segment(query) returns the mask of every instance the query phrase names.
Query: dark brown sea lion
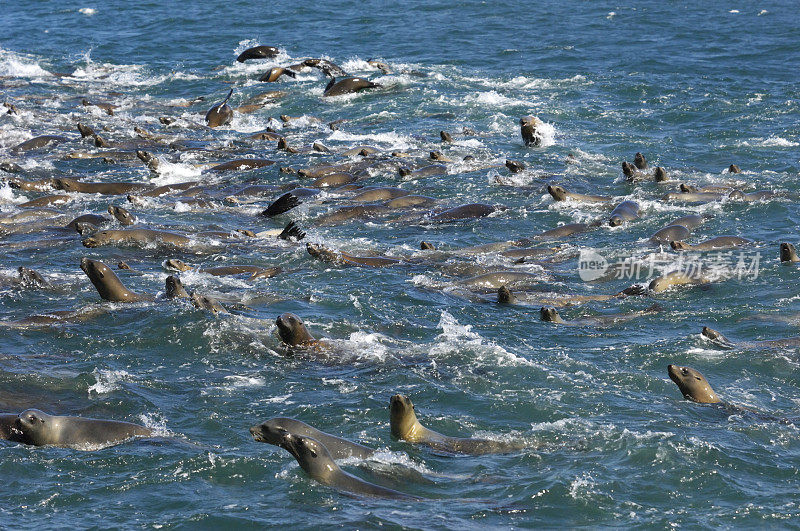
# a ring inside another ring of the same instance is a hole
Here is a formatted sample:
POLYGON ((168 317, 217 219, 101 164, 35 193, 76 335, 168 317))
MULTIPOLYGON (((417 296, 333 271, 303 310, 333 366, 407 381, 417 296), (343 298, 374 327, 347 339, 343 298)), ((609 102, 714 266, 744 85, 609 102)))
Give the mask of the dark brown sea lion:
POLYGON ((284 343, 290 346, 303 347, 309 347, 317 345, 319 341, 311 335, 301 318, 292 313, 285 313, 276 318, 276 324, 279 336, 284 343))
POLYGON ((342 252, 337 252, 318 244, 308 243, 306 247, 309 254, 313 257, 321 261, 343 266, 380 267, 384 267, 397 265, 403 262, 399 259, 379 256, 372 257, 368 257, 357 256, 342 252))
POLYGON ((612 201, 610 197, 591 195, 587 195, 569 192, 562 187, 557 185, 548 185, 547 190, 556 201, 563 201, 569 199, 581 202, 605 202, 612 201))
POLYGON ((126 209, 122 207, 113 205, 109 205, 108 210, 109 214, 113 215, 116 220, 123 226, 128 226, 132 225, 136 222, 136 218, 126 209))
POLYGON ((449 222, 470 219, 475 219, 487 216, 499 209, 495 206, 479 203, 473 203, 471 204, 462 205, 446 210, 432 214, 428 218, 429 221, 436 222, 449 222))
POLYGON ((609 225, 613 227, 621 225, 623 222, 638 219, 640 215, 640 209, 638 203, 628 200, 622 202, 613 210, 609 219, 609 225))
POLYGON ((191 240, 187 237, 164 231, 159 231, 147 229, 127 229, 123 230, 105 230, 94 233, 89 237, 83 240, 83 245, 87 247, 97 247, 105 245, 112 245, 121 243, 125 244, 129 244, 133 243, 141 245, 152 243, 162 243, 185 247, 191 243, 191 240))
POLYGON ((219 314, 225 314, 229 313, 217 300, 212 297, 193 292, 189 297, 189 299, 196 308, 209 311, 216 315, 219 314))
POLYGON ((151 296, 137 294, 127 289, 112 270, 102 262, 88 259, 89 258, 82 258, 80 266, 97 290, 102 299, 114 302, 137 302, 154 300, 151 296))
POLYGON ((342 79, 338 81, 333 77, 325 89, 323 95, 325 97, 329 97, 358 92, 365 89, 379 87, 380 85, 359 77, 351 77, 342 79))
POLYGON ((634 165, 637 169, 642 170, 647 169, 648 165, 646 160, 643 154, 639 152, 636 152, 634 160, 634 165))
POLYGON ((167 268, 183 271, 197 270, 198 272, 208 274, 214 276, 230 276, 246 274, 250 275, 249 279, 268 278, 272 278, 283 270, 279 267, 266 268, 252 265, 241 265, 223 266, 207 268, 195 268, 177 259, 169 259, 164 263, 167 268))
POLYGON ((655 245, 668 244, 674 241, 679 241, 687 238, 691 235, 689 231, 684 225, 669 225, 659 230, 650 237, 649 242, 655 245))
POLYGON ((55 204, 60 203, 64 203, 72 201, 72 197, 65 195, 48 195, 19 204, 18 207, 23 208, 41 207, 55 204))
POLYGON ((793 244, 787 243, 785 242, 780 244, 780 262, 800 262, 800 258, 797 253, 793 244))
POLYGON ((50 146, 69 140, 63 136, 49 135, 43 135, 28 140, 14 146, 8 150, 12 153, 19 153, 50 146))
POLYGON ((247 49, 238 55, 236 60, 241 63, 242 63, 248 60, 270 58, 276 57, 280 52, 277 48, 269 46, 257 46, 247 49))
POLYGON ((82 449, 87 445, 91 446, 115 444, 134 437, 146 437, 154 435, 152 430, 143 426, 126 422, 78 417, 49 415, 35 409, 29 409, 19 414, 15 426, 19 434, 19 440, 24 443, 38 446, 49 445, 82 449))
POLYGON ((228 95, 221 103, 214 106, 206 113, 205 118, 206 124, 211 128, 222 126, 230 123, 233 117, 233 111, 227 103, 233 93, 233 89, 231 89, 228 95))
POLYGON ((375 454, 375 450, 339 437, 323 432, 295 419, 279 417, 270 419, 250 428, 250 432, 256 441, 279 445, 285 433, 311 437, 322 443, 327 448, 333 459, 343 459, 353 457, 360 459, 369 459, 375 454))
POLYGON ((66 178, 54 178, 54 187, 59 190, 63 190, 69 192, 74 192, 109 195, 116 195, 140 192, 152 189, 151 185, 143 183, 117 182, 110 183, 94 182, 84 182, 66 178))
POLYGON ((66 225, 65 227, 70 229, 77 230, 78 225, 82 223, 88 223, 98 227, 105 223, 110 221, 110 219, 104 216, 93 214, 85 214, 75 218, 66 225))
POLYGON ((526 146, 532 146, 536 147, 541 145, 543 138, 541 132, 536 129, 543 125, 543 122, 534 116, 525 116, 520 119, 521 135, 526 146))
POLYGON ((391 397, 390 402, 390 425, 392 437, 412 443, 424 444, 435 450, 449 453, 460 454, 479 455, 514 452, 523 449, 526 445, 519 443, 471 438, 459 438, 446 436, 425 427, 418 421, 413 404, 407 396, 398 394, 391 397))
POLYGON ((189 298, 189 295, 179 278, 173 275, 169 275, 165 281, 165 298, 169 299, 184 298, 189 298))
POLYGON ((227 162, 211 167, 209 171, 219 172, 230 171, 241 171, 259 168, 275 164, 275 161, 266 159, 239 159, 227 162))

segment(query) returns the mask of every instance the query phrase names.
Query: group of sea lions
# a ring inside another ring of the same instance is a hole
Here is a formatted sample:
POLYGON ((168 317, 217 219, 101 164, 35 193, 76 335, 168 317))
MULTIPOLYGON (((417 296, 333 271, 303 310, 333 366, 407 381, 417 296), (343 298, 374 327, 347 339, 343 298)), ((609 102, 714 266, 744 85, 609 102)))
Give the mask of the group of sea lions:
MULTIPOLYGON (((486 203, 455 204, 415 191, 416 184, 446 177, 456 163, 470 172, 488 168, 516 173, 526 172, 526 164, 508 159, 502 165, 425 149, 387 152, 375 146, 358 144, 339 149, 316 142, 302 147, 293 132, 299 119, 284 115, 274 122, 284 126, 249 134, 221 147, 206 140, 190 140, 174 133, 184 127, 209 136, 231 124, 237 114, 253 113, 288 94, 283 91, 262 92, 234 108, 238 90, 229 89, 226 96, 192 120, 172 115, 153 116, 164 126, 158 133, 121 120, 116 104, 81 100, 81 107, 97 107, 115 120, 101 129, 77 122, 72 130, 32 137, 9 148, 9 160, 0 161, 0 176, 16 193, 36 195, 0 215, 0 246, 10 250, 67 246, 123 249, 138 259, 142 250, 170 255, 161 263, 167 272, 162 299, 187 302, 214 315, 235 314, 237 306, 207 293, 187 292, 178 274, 188 271, 214 276, 236 276, 251 283, 289 274, 279 263, 279 254, 295 252, 307 233, 281 217, 302 206, 317 214, 305 229, 357 222, 381 221, 390 226, 443 226, 505 215, 506 206, 486 203), (105 164, 149 172, 142 181, 89 181, 69 173, 25 169, 26 158, 51 156, 67 161, 101 160, 105 164), (200 227, 155 222, 149 214, 160 209, 174 212, 195 211, 233 214, 249 220, 247 226, 232 225, 221 215, 219 227, 200 227), (271 252, 269 263, 209 265, 201 261, 210 254, 244 248, 271 252), (197 173, 189 180, 158 185, 150 181, 167 174, 189 152, 197 173), (100 213, 72 209, 77 200, 104 202, 100 213), (392 184, 369 184, 376 174, 394 180, 392 184), (268 151, 269 158, 252 157, 268 151), (251 228, 272 223, 262 231, 251 228)), ((550 182, 545 189, 555 201, 598 204, 609 209, 595 220, 552 227, 515 239, 456 249, 421 241, 418 253, 392 255, 334 249, 320 241, 303 242, 304 254, 329 266, 363 268, 404 267, 414 271, 436 270, 452 280, 435 289, 472 301, 535 306, 540 320, 560 325, 599 327, 611 326, 663 310, 657 303, 633 312, 563 318, 557 308, 661 293, 674 287, 705 284, 711 280, 676 270, 615 293, 588 295, 548 291, 552 266, 575 258, 560 246, 565 240, 604 227, 624 231, 647 214, 637 200, 569 191, 567 185, 550 182), (473 258, 492 254, 507 262, 509 267, 484 266, 473 258), (513 269, 516 264, 537 264, 542 273, 513 269)), ((355 494, 402 499, 416 498, 363 480, 343 471, 334 461, 349 457, 368 459, 375 450, 317 430, 297 419, 273 418, 249 429, 256 441, 272 443, 288 451, 313 480, 355 494)), ((0 414, 0 439, 27 444, 91 448, 155 434, 151 428, 126 422, 52 415, 30 408, 19 414, 0 414)), ((446 436, 420 424, 409 397, 397 394, 390 398, 390 434, 398 440, 424 445, 437 452, 474 455, 520 451, 528 446, 520 442, 446 436)), ((739 235, 718 235, 693 244, 686 242, 708 217, 689 214, 670 221, 649 238, 648 245, 698 252, 751 246, 755 242, 739 235)), ((382 86, 377 83, 348 73, 328 59, 307 58, 298 63, 269 68, 258 81, 276 83, 316 68, 329 80, 321 96, 328 98, 382 86)), ((152 304, 157 298, 157 287, 144 294, 130 290, 109 265, 98 259, 83 257, 79 265, 104 302, 152 304)), ((682 184, 679 190, 662 196, 660 201, 678 203, 767 201, 779 195, 771 191, 743 191, 740 183, 699 187, 682 184)), ((276 333, 287 348, 335 357, 336 345, 328 339, 314 337, 298 314, 282 313, 275 321, 276 333)), ((9 327, 49 326, 91 319, 116 306, 91 306, 68 311, 43 309, 43 313, 1 323, 9 327)), ((703 403, 721 402, 700 372, 671 364, 667 372, 686 398, 703 403)), ((651 173, 645 156, 637 152, 632 163, 622 162, 624 184, 670 183, 669 172, 659 165, 651 173)), ((706 327, 701 335, 724 347, 769 348, 799 345, 799 338, 737 344, 706 327)), ((24 289, 51 289, 51 285, 41 273, 21 266, 18 273, 0 281, 24 289)), ((542 146, 544 122, 533 115, 519 119, 519 132, 525 147, 542 146)), ((236 59, 240 63, 280 57, 280 50, 268 45, 245 49, 236 59)), ((792 243, 780 243, 781 262, 800 262, 792 243)), ((474 136, 477 132, 465 128, 460 132, 439 131, 442 147, 453 142, 453 135, 474 136)), ((369 65, 387 75, 391 68, 381 61, 369 61, 369 65)), ((10 106, 18 112, 36 112, 21 102, 10 106)), ((195 107, 206 98, 182 102, 181 108, 195 107)), ((131 271, 126 261, 118 263, 117 271, 131 271)), ((331 131, 343 126, 338 120, 326 124, 331 131)), ((738 166, 730 165, 729 175, 740 173, 738 166)), ((307 124, 320 121, 304 117, 307 124)))

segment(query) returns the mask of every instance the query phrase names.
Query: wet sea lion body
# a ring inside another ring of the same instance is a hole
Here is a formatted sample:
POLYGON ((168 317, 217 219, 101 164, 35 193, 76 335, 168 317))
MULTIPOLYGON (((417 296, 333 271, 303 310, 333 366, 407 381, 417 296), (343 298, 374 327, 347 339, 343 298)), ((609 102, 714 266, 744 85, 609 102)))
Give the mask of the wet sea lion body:
POLYGON ((68 139, 62 136, 52 135, 42 135, 25 141, 14 146, 8 150, 12 153, 20 153, 51 146, 67 141, 68 139))
POLYGON ((400 175, 406 180, 412 180, 439 175, 443 175, 447 173, 447 169, 445 165, 434 164, 413 170, 406 168, 400 168, 399 171, 400 175))
POLYGON ((536 240, 551 240, 563 238, 588 231, 591 228, 599 226, 597 223, 571 223, 547 230, 541 233, 534 235, 529 238, 524 238, 515 243, 519 245, 528 245, 536 240))
POLYGON ((227 103, 233 93, 233 89, 231 89, 228 95, 221 103, 214 106, 206 113, 205 118, 206 124, 211 128, 223 126, 231 122, 233 115, 233 111, 227 103))
POLYGON ((285 432, 282 437, 279 446, 294 456, 300 466, 311 478, 324 485, 333 487, 349 493, 365 496, 413 501, 420 499, 385 487, 370 483, 343 471, 335 462, 328 450, 322 443, 311 437, 285 432))
POLYGON ((498 272, 488 273, 480 275, 458 282, 458 284, 471 288, 488 289, 496 290, 503 286, 531 286, 540 283, 541 279, 535 274, 519 271, 500 271, 498 272))
POLYGON ((471 204, 462 205, 436 213, 430 215, 427 219, 432 222, 437 222, 442 223, 458 221, 462 220, 475 219, 487 216, 498 209, 491 205, 480 203, 473 203, 471 204))
POLYGON ((143 192, 152 189, 152 185, 141 183, 134 183, 118 182, 114 183, 88 182, 84 182, 66 178, 54 178, 54 187, 59 190, 63 190, 69 192, 74 192, 109 195, 116 195, 143 192))
POLYGON ((639 204, 633 201, 627 200, 620 203, 612 212, 609 219, 609 225, 613 227, 621 225, 625 222, 637 219, 640 217, 640 209, 639 204))
POLYGON ((525 448, 524 444, 484 439, 449 437, 429 429, 421 425, 416 416, 413 404, 407 396, 398 394, 391 397, 390 402, 390 423, 392 437, 412 443, 424 444, 435 450, 456 454, 479 455, 514 452, 525 448))
POLYGON ((555 185, 548 185, 547 190, 556 201, 564 201, 568 199, 581 202, 607 202, 612 201, 610 197, 580 194, 566 191, 563 187, 555 185))
POLYGON ((301 318, 292 313, 285 313, 276 318, 276 324, 279 336, 284 343, 290 346, 306 347, 315 345, 320 342, 311 335, 301 318))
POLYGON ((148 229, 124 229, 122 230, 105 230, 97 232, 83 240, 83 245, 87 247, 97 247, 106 245, 125 244, 136 244, 143 245, 153 243, 159 243, 170 244, 181 247, 188 246, 192 241, 187 237, 164 231, 160 231, 148 229))
POLYGON ((151 296, 137 294, 127 289, 112 270, 102 262, 88 259, 84 257, 81 261, 80 267, 88 277, 97 290, 100 296, 105 300, 115 302, 140 302, 154 300, 151 296))
POLYGON ((668 244, 674 241, 679 241, 687 238, 691 235, 689 229, 682 225, 669 225, 659 230, 649 238, 649 242, 655 245, 668 244))
POLYGON ((304 436, 313 438, 320 442, 326 447, 333 459, 344 459, 352 457, 360 459, 369 459, 375 454, 375 450, 359 444, 321 431, 312 427, 305 423, 295 419, 278 417, 266 421, 250 428, 250 432, 255 440, 259 442, 264 442, 279 446, 285 433, 304 436))
POLYGON ((673 271, 652 280, 647 288, 654 293, 660 293, 674 286, 691 285, 695 285, 708 283, 708 281, 705 277, 690 276, 681 271, 673 271))
POLYGON ((127 422, 79 417, 49 415, 33 408, 19 414, 15 426, 20 433, 19 437, 21 442, 37 446, 48 445, 67 447, 81 447, 85 445, 100 445, 115 444, 134 437, 146 437, 154 435, 152 430, 143 426, 127 422))
POLYGON ((355 256, 348 253, 334 251, 319 244, 308 243, 306 246, 307 252, 313 257, 321 261, 343 266, 380 267, 385 267, 400 264, 402 260, 394 258, 378 256, 370 257, 355 256))
POLYGON ((795 337, 772 340, 748 341, 739 341, 735 342, 730 340, 719 332, 708 327, 702 327, 701 335, 706 338, 725 348, 734 348, 738 347, 748 349, 766 349, 795 347, 800 346, 800 337, 795 337))
MULTIPOLYGON (((283 270, 279 267, 266 268, 252 265, 233 265, 229 266, 223 266, 207 268, 200 268, 196 269, 198 272, 208 274, 214 276, 232 276, 246 274, 250 275, 249 279, 268 278, 272 278, 283 270)), ((165 264, 167 267, 181 271, 187 271, 194 270, 195 268, 177 259, 169 259, 165 264)))
POLYGON ((582 317, 574 320, 566 321, 562 318, 556 309, 552 307, 542 307, 540 310, 540 316, 542 321, 573 326, 593 326, 598 327, 609 326, 624 322, 646 315, 656 313, 662 309, 659 305, 654 305, 649 308, 639 311, 621 314, 590 316, 582 317))
POLYGON ((780 254, 779 254, 781 262, 800 262, 800 257, 797 253, 793 244, 784 242, 780 244, 780 254))
POLYGON ((337 96, 346 94, 355 93, 365 89, 380 87, 380 85, 359 77, 350 77, 338 80, 334 76, 325 89, 323 95, 325 97, 337 96))
POLYGON ((210 168, 209 171, 217 172, 232 171, 242 171, 255 169, 275 164, 275 161, 266 159, 238 159, 235 160, 219 164, 210 168))
POLYGON ((296 78, 296 73, 291 70, 287 68, 279 67, 273 67, 263 74, 259 79, 260 82, 276 82, 281 76, 285 75, 292 78, 296 78))
POLYGON ((541 145, 543 138, 541 131, 537 130, 544 124, 541 120, 534 116, 524 116, 519 120, 520 126, 521 136, 525 145, 528 146, 537 147, 541 145))
POLYGON ((736 236, 719 236, 694 245, 688 244, 681 241, 672 241, 670 244, 674 250, 687 251, 704 251, 721 249, 735 248, 754 243, 748 239, 736 236))
POLYGON ((269 46, 257 46, 245 50, 241 53, 239 55, 236 60, 242 64, 246 61, 255 59, 274 58, 280 53, 277 48, 269 46))

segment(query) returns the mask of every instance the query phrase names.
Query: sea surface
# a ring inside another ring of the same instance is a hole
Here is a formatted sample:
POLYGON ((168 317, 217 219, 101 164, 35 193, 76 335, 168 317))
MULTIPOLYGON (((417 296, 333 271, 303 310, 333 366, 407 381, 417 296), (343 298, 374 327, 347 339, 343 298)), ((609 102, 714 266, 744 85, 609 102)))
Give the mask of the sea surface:
MULTIPOLYGON (((0 172, 0 179, 74 178, 171 184, 195 180, 230 190, 247 185, 275 185, 274 191, 233 206, 220 200, 205 209, 164 197, 134 206, 121 196, 73 193, 55 221, 1 232, 0 274, 13 280, 18 266, 34 268, 52 285, 47 289, 24 289, 9 280, 0 287, 0 411, 17 413, 31 406, 55 414, 124 420, 150 426, 158 435, 91 451, 0 442, 0 520, 3 528, 399 528, 446 529, 532 527, 797 527, 800 523, 800 353, 797 347, 724 349, 699 335, 705 325, 737 342, 800 336, 800 269, 778 262, 779 242, 798 243, 800 148, 800 14, 795 1, 477 2, 264 2, 42 1, 5 1, 0 8, 0 98, 19 112, 0 115, 0 161, 20 165, 22 173, 0 172), (650 234, 689 213, 708 216, 688 241, 738 234, 754 243, 716 259, 709 284, 559 308, 576 327, 541 322, 539 305, 499 305, 494 290, 466 290, 464 280, 484 272, 510 270, 532 273, 536 280, 527 292, 556 292, 566 297, 611 294, 677 268, 677 252, 648 245, 650 234), (357 184, 393 187, 436 198, 436 209, 478 202, 507 207, 482 218, 441 224, 427 222, 426 211, 393 213, 324 226, 314 220, 345 204, 349 195, 330 189, 272 220, 257 214, 300 178, 280 170, 362 159, 306 151, 316 141, 337 152, 362 144, 378 148, 377 163, 357 184), (341 467, 360 477, 425 499, 417 502, 364 498, 310 480, 286 450, 252 440, 248 427, 275 416, 294 417, 318 428, 381 450, 373 460, 346 460, 341 467), (109 203, 127 207, 143 226, 181 232, 282 229, 292 219, 308 234, 303 241, 198 239, 195 252, 155 246, 85 248, 79 234, 59 227, 82 213, 104 213, 109 203), (244 263, 284 269, 274 278, 216 277, 194 270, 179 274, 186 288, 217 297, 232 313, 217 316, 182 302, 104 303, 78 265, 83 256, 133 268, 116 272, 131 290, 162 296, 169 257, 200 267, 244 263), (549 259, 518 262, 497 252, 456 253, 466 247, 525 238, 566 223, 607 220, 610 207, 600 203, 553 202, 545 186, 639 202, 642 218, 614 228, 604 225, 573 237, 533 244, 555 249, 549 259), (528 449, 504 455, 452 456, 391 438, 388 399, 397 392, 410 396, 422 424, 447 435, 524 442, 528 449), (269 84, 257 81, 266 70, 318 56, 383 86, 353 95, 322 97, 328 79, 314 69, 269 84), (167 140, 149 149, 162 161, 156 174, 129 153, 74 159, 70 154, 101 152, 77 133, 79 121, 120 146, 139 141, 134 126, 167 140), (703 373, 722 399, 759 413, 691 403, 667 377, 667 364, 689 365, 703 373), (660 200, 680 183, 778 193, 769 199, 688 204, 660 200), (276 336, 275 318, 293 311, 333 347, 324 351, 290 351, 276 336), (202 117, 233 88, 232 108, 269 89, 286 93, 217 129, 205 128, 202 117), (590 248, 611 262, 631 257, 643 274, 583 282, 577 254, 590 248), (343 267, 314 260, 305 250, 306 241, 356 255, 393 256, 406 261, 390 268, 343 267), (669 182, 628 184, 620 168, 638 152, 668 173, 669 182), (95 318, 40 327, 10 326, 29 315, 74 309, 103 310, 95 318), (419 167, 437 149, 450 159, 445 174, 411 180, 399 176, 398 166, 419 167), (276 165, 216 175, 207 165, 245 157, 273 159, 276 165), (69 141, 41 150, 12 154, 10 148, 36 135, 64 135, 69 141), (525 147, 518 120, 528 114, 542 119, 540 146, 525 147), (642 311, 656 303, 658 312, 602 327, 581 318, 642 311), (276 58, 237 63, 237 54, 260 43, 281 49, 276 58), (271 126, 302 152, 277 151, 275 142, 247 139, 271 126), (512 175, 503 163, 508 159, 525 163, 526 170, 512 175), (81 100, 116 104, 113 116, 81 100), (371 58, 387 63, 389 74, 367 63, 371 58), (441 143, 439 131, 451 132, 454 143, 441 143), (424 239, 438 251, 420 251, 424 239)), ((19 203, 45 195, 1 186, 0 216, 20 213, 19 203)))

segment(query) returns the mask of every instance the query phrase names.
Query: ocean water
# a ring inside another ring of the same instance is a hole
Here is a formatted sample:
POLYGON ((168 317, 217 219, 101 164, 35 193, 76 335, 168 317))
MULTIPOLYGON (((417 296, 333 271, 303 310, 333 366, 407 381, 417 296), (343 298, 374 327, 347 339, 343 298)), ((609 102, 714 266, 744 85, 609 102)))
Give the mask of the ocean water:
MULTIPOLYGON (((0 510, 4 527, 372 528, 585 527, 797 527, 800 458, 798 348, 720 347, 699 335, 706 325, 739 342, 800 336, 799 269, 778 263, 779 242, 797 243, 800 154, 800 19, 795 2, 489 2, 359 3, 111 2, 5 2, 0 17, 0 92, 19 114, 0 114, 0 161, 21 165, 21 175, 0 171, 0 179, 60 177, 169 184, 196 180, 230 191, 249 183, 277 186, 254 203, 198 209, 165 197, 134 206, 122 196, 75 193, 46 224, 2 229, 0 276, 13 278, 18 265, 37 269, 53 288, 24 290, 10 282, 0 284, 0 320, 7 324, 34 314, 76 309, 103 310, 96 318, 36 328, 0 327, 0 411, 17 413, 31 406, 52 413, 132 421, 152 427, 158 436, 90 451, 0 442, 0 510), (508 207, 481 219, 434 225, 394 214, 324 226, 314 221, 347 201, 332 190, 272 220, 256 215, 299 176, 279 171, 342 160, 343 156, 277 151, 274 142, 248 141, 247 136, 274 126, 298 149, 320 141, 336 152, 364 144, 380 148, 379 163, 358 184, 397 187, 436 198, 437 209, 476 202, 508 207), (708 284, 639 297, 587 303, 559 309, 571 321, 659 306, 661 311, 608 326, 560 326, 540 321, 538 305, 497 305, 492 292, 466 292, 464 279, 485 272, 510 269, 536 275, 529 292, 557 292, 567 296, 612 294, 676 267, 676 252, 649 247, 647 238, 671 220, 691 213, 709 216, 688 241, 735 234, 755 242, 726 256, 708 284), (326 431, 382 450, 374 461, 345 460, 344 470, 426 500, 413 503, 351 496, 312 481, 285 450, 253 441, 247 428, 273 416, 292 416, 326 431), (161 247, 83 247, 78 234, 59 228, 78 214, 104 212, 109 204, 124 205, 146 226, 181 232, 279 229, 292 219, 308 233, 300 244, 264 239, 227 243, 196 237, 194 253, 161 247), (216 316, 180 302, 105 303, 78 266, 84 256, 113 265, 124 259, 134 271, 117 271, 128 288, 141 293, 162 294, 169 257, 199 266, 252 264, 285 269, 275 278, 214 277, 194 270, 180 274, 187 288, 219 297, 232 314, 216 316), (566 223, 608 219, 608 206, 552 200, 545 186, 558 183, 571 191, 638 201, 642 218, 536 246, 558 248, 554 259, 519 264, 500 254, 430 254, 418 249, 424 239, 443 251, 528 237, 566 223), (476 457, 444 455, 390 438, 389 397, 397 393, 410 395, 422 424, 448 435, 524 441, 530 448, 517 453, 476 457), (353 95, 323 99, 326 78, 315 69, 269 84, 256 81, 269 67, 292 65, 307 57, 323 57, 383 87, 353 95), (70 153, 99 151, 77 134, 78 121, 122 145, 136 141, 135 125, 167 139, 151 150, 162 162, 158 175, 124 153, 101 158, 69 158, 70 153), (668 363, 700 369, 723 399, 764 415, 688 402, 666 375, 668 363), (687 204, 660 200, 681 183, 778 192, 771 199, 687 204), (283 311, 299 314, 314 334, 334 344, 328 355, 288 351, 276 335, 274 321, 283 311), (287 94, 213 131, 202 126, 204 113, 234 88, 233 107, 268 89, 287 94), (577 255, 591 248, 610 261, 633 258, 644 270, 642 277, 581 281, 577 255), (404 265, 382 268, 339 267, 311 259, 303 245, 307 240, 356 255, 384 255, 409 259, 404 265), (671 181, 628 184, 619 166, 639 152, 666 171, 671 181), (453 159, 444 175, 408 180, 398 175, 397 165, 419 166, 434 149, 453 159), (216 175, 203 166, 246 156, 276 160, 275 166, 216 175), (544 121, 542 146, 524 147, 517 122, 527 114, 544 121), (16 155, 10 147, 44 133, 71 139, 55 147, 16 155), (259 43, 281 48, 275 58, 237 64, 238 53, 259 43), (80 102, 84 99, 117 105, 113 116, 80 102), (505 159, 525 162, 526 170, 510 175, 505 159), (390 65, 386 75, 366 62, 374 57, 390 65), (178 151, 167 144, 179 140, 201 149, 178 151), (440 143, 441 130, 453 133, 454 144, 440 143), (414 155, 394 165, 393 150, 414 155), (283 126, 278 116, 304 117, 283 126), (738 259, 752 269, 739 276, 738 259)), ((0 187, 0 215, 19 214, 21 203, 45 194, 0 187)))

